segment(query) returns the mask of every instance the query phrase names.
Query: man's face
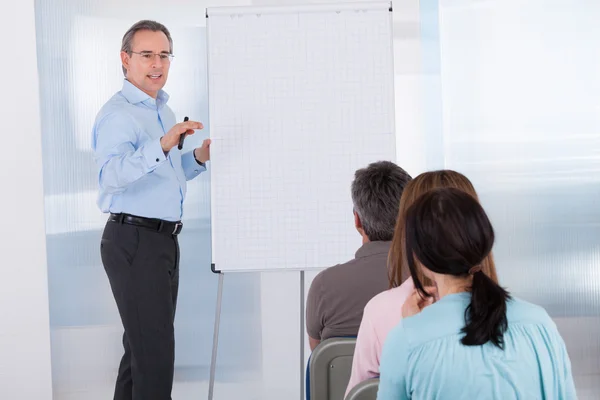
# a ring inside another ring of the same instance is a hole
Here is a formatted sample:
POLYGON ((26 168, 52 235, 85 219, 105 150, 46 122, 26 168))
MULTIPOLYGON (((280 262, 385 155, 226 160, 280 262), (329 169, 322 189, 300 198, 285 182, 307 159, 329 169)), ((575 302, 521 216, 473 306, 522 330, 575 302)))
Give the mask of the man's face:
POLYGON ((163 88, 167 80, 170 65, 170 61, 167 56, 170 54, 170 47, 169 42, 165 34, 159 31, 142 30, 137 32, 134 36, 132 46, 132 55, 121 51, 121 57, 123 65, 127 71, 127 80, 152 97, 156 98, 159 90, 163 88))

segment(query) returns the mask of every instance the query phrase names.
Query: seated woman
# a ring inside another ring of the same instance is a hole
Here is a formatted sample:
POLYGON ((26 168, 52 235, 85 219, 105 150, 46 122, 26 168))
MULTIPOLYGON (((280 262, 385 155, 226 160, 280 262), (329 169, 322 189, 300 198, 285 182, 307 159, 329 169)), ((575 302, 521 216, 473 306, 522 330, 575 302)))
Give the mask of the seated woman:
POLYGON ((418 399, 422 400, 437 399, 576 399, 570 362, 565 345, 554 323, 543 308, 512 297, 505 290, 481 272, 481 263, 490 252, 494 243, 494 231, 486 213, 473 197, 459 190, 446 188, 428 192, 418 199, 406 212, 404 251, 416 289, 402 307, 403 320, 388 335, 382 352, 378 400, 418 399), (420 269, 434 283, 437 293, 425 289, 417 273, 420 269), (440 299, 432 304, 431 298, 436 294, 440 299))
MULTIPOLYGON (((414 287, 403 252, 404 222, 407 209, 423 194, 433 189, 448 187, 462 190, 477 199, 477 194, 472 184, 466 176, 451 170, 440 170, 421 174, 407 184, 401 197, 397 219, 389 257, 390 275, 390 283, 392 288, 373 297, 365 307, 358 334, 353 361, 351 377, 347 388, 346 395, 356 385, 362 381, 379 376, 379 363, 383 344, 388 334, 402 319, 401 309, 404 302, 414 291, 414 287)), ((491 251, 482 263, 482 272, 497 283, 497 275, 491 251)), ((425 287, 431 286, 432 282, 421 274, 419 278, 425 287)))

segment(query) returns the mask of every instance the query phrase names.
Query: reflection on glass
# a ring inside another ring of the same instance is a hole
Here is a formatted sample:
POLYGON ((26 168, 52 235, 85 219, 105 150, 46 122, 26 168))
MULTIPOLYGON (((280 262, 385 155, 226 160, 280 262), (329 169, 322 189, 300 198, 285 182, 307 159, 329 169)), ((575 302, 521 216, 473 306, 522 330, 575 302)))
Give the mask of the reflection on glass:
MULTIPOLYGON (((600 388, 600 248, 600 210, 597 199, 600 194, 600 74, 600 59, 594 50, 600 43, 600 4, 589 2, 562 2, 542 3, 530 1, 435 1, 422 2, 422 14, 437 17, 427 19, 429 33, 439 28, 439 57, 429 57, 430 69, 440 71, 442 112, 425 116, 443 120, 444 166, 465 173, 474 183, 495 225, 497 237, 495 252, 501 282, 517 295, 545 307, 555 320, 567 343, 580 399, 596 398, 600 388)), ((429 101, 438 102, 440 98, 430 97, 429 101)))

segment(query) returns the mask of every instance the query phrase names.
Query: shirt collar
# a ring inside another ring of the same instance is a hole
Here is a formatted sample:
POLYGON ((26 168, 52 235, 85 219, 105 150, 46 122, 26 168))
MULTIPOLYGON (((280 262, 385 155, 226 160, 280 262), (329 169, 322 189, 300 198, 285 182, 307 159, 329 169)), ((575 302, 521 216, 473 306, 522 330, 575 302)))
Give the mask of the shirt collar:
POLYGON ((166 104, 169 99, 169 95, 161 89, 158 93, 156 100, 138 88, 126 79, 124 79, 122 91, 121 91, 123 95, 131 104, 144 103, 151 105, 156 105, 160 108, 166 104))
POLYGON ((391 245, 391 241, 375 241, 373 242, 368 242, 364 244, 357 250, 355 254, 355 258, 361 258, 370 256, 378 254, 388 253, 391 245))

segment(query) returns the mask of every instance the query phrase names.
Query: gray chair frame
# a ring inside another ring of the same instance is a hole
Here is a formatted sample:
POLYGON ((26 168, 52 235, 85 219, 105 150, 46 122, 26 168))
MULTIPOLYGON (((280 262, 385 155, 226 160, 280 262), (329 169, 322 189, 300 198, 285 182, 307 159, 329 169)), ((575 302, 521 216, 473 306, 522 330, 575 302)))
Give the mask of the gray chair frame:
POLYGON ((364 381, 355 386, 348 394, 345 400, 377 400, 377 395, 379 383, 379 378, 372 378, 364 381))
POLYGON ((310 400, 343 400, 350 376, 354 351, 356 343, 356 338, 330 338, 320 343, 311 354, 308 371, 310 388, 310 400))

